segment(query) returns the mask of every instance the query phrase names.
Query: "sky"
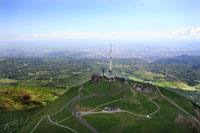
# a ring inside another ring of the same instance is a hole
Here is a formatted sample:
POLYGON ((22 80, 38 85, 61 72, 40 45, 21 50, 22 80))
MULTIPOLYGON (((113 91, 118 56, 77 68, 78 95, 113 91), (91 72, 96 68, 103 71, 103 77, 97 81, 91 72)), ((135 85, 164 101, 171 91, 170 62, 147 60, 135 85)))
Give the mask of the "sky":
POLYGON ((32 40, 51 40, 74 39, 104 39, 102 40, 111 39, 144 39, 148 38, 152 39, 200 39, 200 0, 0 0, 0 41, 9 41, 32 40))

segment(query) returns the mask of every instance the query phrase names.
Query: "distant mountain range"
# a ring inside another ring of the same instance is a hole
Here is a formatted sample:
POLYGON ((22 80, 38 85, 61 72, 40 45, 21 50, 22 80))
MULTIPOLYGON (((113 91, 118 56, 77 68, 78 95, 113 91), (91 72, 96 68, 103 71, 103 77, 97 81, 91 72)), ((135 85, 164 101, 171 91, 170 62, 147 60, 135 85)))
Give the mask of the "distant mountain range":
POLYGON ((183 55, 179 55, 181 56, 177 56, 172 58, 160 59, 159 59, 154 63, 161 64, 165 64, 163 65, 170 64, 183 64, 192 65, 196 65, 200 64, 200 56, 193 56, 183 55))

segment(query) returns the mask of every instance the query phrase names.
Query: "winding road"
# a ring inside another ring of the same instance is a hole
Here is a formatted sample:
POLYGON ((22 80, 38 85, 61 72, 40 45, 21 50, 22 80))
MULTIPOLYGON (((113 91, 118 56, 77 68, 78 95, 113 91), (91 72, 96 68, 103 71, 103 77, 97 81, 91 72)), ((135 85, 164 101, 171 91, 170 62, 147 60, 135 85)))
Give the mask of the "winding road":
MULTIPOLYGON (((78 96, 75 97, 64 105, 64 106, 61 107, 60 110, 59 110, 56 112, 50 115, 43 116, 37 123, 31 131, 30 133, 33 133, 42 121, 46 118, 48 118, 51 123, 55 125, 55 122, 53 122, 50 118, 50 117, 55 115, 62 111, 66 106, 70 104, 73 100, 80 97, 80 93, 82 88, 84 87, 82 85, 79 89, 79 93, 78 96)), ((59 124, 57 124, 61 122, 58 122, 56 125, 62 127, 64 126, 59 124)), ((73 128, 71 131, 75 132, 74 131, 73 128)), ((69 130, 72 128, 68 127, 69 130)), ((63 127, 66 128, 66 127, 67 126, 63 127)))
POLYGON ((111 113, 109 114, 113 113, 124 112, 134 115, 142 117, 152 118, 149 116, 151 116, 156 113, 160 110, 160 106, 152 100, 156 98, 158 97, 156 97, 152 99, 150 98, 149 100, 154 104, 157 106, 157 110, 149 114, 145 115, 139 114, 129 111, 125 110, 109 111, 93 112, 94 111, 99 108, 106 105, 120 101, 124 101, 132 98, 135 96, 135 92, 134 89, 131 89, 132 93, 132 96, 129 97, 124 99, 116 100, 106 103, 103 104, 98 106, 95 108, 89 111, 83 112, 81 112, 81 116, 86 115, 92 114, 96 114, 109 113, 107 114, 111 113))
POLYGON ((122 85, 122 89, 119 90, 114 92, 110 92, 101 94, 94 94, 82 97, 80 97, 80 93, 81 89, 80 88, 79 95, 79 96, 74 99, 69 103, 70 109, 70 110, 75 117, 84 125, 90 129, 93 133, 98 133, 98 131, 90 125, 81 117, 80 113, 77 113, 75 110, 75 106, 74 106, 76 102, 77 102, 83 99, 95 96, 103 96, 111 94, 119 93, 125 91, 125 84, 127 84, 127 82, 124 82, 123 87, 122 85))
MULTIPOLYGON (((38 126, 41 122, 43 120, 46 118, 53 124, 60 127, 65 128, 72 131, 72 132, 77 133, 75 130, 67 126, 59 124, 60 123, 65 121, 74 116, 84 125, 88 128, 94 133, 98 133, 98 131, 84 120, 81 116, 85 115, 101 113, 112 113, 125 112, 134 115, 142 117, 151 118, 150 116, 151 116, 156 113, 160 110, 160 106, 155 102, 152 100, 158 97, 148 99, 157 106, 157 110, 147 115, 138 114, 130 111, 125 110, 109 111, 93 112, 97 109, 108 104, 114 103, 115 102, 127 100, 134 97, 135 95, 135 91, 129 86, 131 88, 132 94, 131 96, 127 98, 114 100, 107 103, 102 104, 89 111, 83 112, 76 112, 75 109, 75 103, 83 99, 91 97, 99 96, 103 96, 111 94, 114 94, 122 92, 126 90, 126 84, 128 84, 128 80, 123 83, 122 89, 121 89, 117 91, 100 94, 93 94, 81 97, 81 91, 83 88, 83 86, 80 87, 78 96, 75 97, 63 106, 62 107, 62 108, 53 114, 44 116, 41 118, 32 130, 31 133, 33 133, 38 126), (56 122, 52 121, 50 117, 62 111, 68 104, 69 106, 69 108, 72 113, 72 115, 58 122, 56 122)), ((160 90, 157 86, 155 86, 157 90, 158 93, 164 98, 175 106, 179 109, 185 113, 198 123, 200 127, 200 121, 192 115, 179 106, 170 99, 163 95, 160 90)), ((135 87, 135 84, 134 85, 135 87)))
POLYGON ((70 130, 74 132, 75 133, 77 133, 77 131, 75 131, 75 130, 71 128, 57 123, 51 120, 50 116, 48 116, 49 121, 53 124, 57 126, 65 128, 70 130))
POLYGON ((170 99, 163 95, 160 90, 157 86, 155 86, 158 91, 160 95, 172 104, 182 111, 189 116, 195 121, 197 122, 200 127, 200 121, 195 117, 182 108, 175 103, 170 99))

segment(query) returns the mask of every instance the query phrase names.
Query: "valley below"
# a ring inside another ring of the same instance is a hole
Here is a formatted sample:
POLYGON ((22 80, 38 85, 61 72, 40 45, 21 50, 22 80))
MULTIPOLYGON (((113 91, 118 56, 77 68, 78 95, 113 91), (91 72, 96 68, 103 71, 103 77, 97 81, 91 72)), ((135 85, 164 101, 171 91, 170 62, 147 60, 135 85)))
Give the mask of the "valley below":
POLYGON ((199 118, 198 108, 200 103, 200 94, 199 83, 200 79, 198 66, 200 59, 198 56, 179 56, 167 59, 160 59, 153 62, 149 62, 143 59, 133 58, 122 59, 118 58, 113 59, 113 75, 128 79, 128 83, 125 88, 125 91, 108 95, 100 95, 106 92, 119 90, 123 87, 121 81, 110 83, 103 80, 98 83, 94 83, 90 80, 92 74, 96 72, 101 73, 104 67, 107 73, 108 61, 106 58, 21 58, 5 57, 0 59, 0 113, 0 132, 43 132, 45 126, 45 131, 52 132, 58 131, 63 132, 90 132, 91 130, 77 119, 77 115, 73 114, 70 110, 70 101, 79 95, 79 87, 83 87, 80 92, 80 98, 89 95, 97 94, 97 96, 93 96, 80 100, 73 104, 75 112, 73 113, 82 112, 79 117, 87 122, 95 131, 102 132, 112 132, 110 131, 126 132, 135 131, 135 132, 143 131, 141 127, 145 126, 144 131, 152 132, 173 131, 180 129, 184 124, 189 125, 179 131, 189 131, 187 132, 199 131, 198 125, 190 116, 175 106, 163 97, 154 86, 152 94, 145 94, 134 89, 134 84, 139 83, 158 86, 162 94, 169 98, 179 106, 188 112, 197 119, 199 118), (112 112, 101 112, 106 107, 117 107, 121 110, 112 112), (159 120, 160 122, 161 129, 156 129, 159 120), (174 128, 168 129, 164 128, 169 126, 174 128), (173 114, 173 110, 178 113, 173 114), (132 91, 134 90, 134 95, 132 91), (129 121, 128 123, 124 121, 129 121))

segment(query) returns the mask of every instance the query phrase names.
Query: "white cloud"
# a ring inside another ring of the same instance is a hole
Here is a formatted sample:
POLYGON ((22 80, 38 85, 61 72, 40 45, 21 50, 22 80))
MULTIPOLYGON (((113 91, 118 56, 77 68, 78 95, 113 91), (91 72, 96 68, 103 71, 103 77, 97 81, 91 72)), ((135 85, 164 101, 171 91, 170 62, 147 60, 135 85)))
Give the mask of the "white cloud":
POLYGON ((138 39, 147 38, 185 38, 189 38, 193 39, 196 38, 200 39, 200 27, 198 28, 188 27, 186 28, 173 30, 168 32, 119 32, 103 33, 97 32, 99 33, 70 33, 68 32, 47 34, 39 34, 33 35, 33 37, 40 39, 54 38, 55 39, 135 39, 140 38, 138 39))
MULTIPOLYGON (((200 39, 200 27, 196 28, 190 26, 190 27, 185 28, 181 29, 176 29, 171 31, 165 32, 117 32, 105 33, 101 32, 89 33, 83 33, 85 32, 77 33, 64 32, 60 33, 45 33, 41 34, 25 35, 10 35, 10 38, 8 34, 6 38, 6 39, 13 40, 44 40, 63 39, 146 39, 150 38, 159 39, 165 39, 169 38, 180 39, 180 38, 185 39, 200 39)), ((5 37, 3 38, 0 37, 0 40, 5 40, 5 37)))
POLYGON ((171 31, 172 36, 176 37, 189 38, 199 38, 200 40, 200 27, 196 28, 189 26, 191 27, 189 27, 182 29, 175 30, 171 31))
POLYGON ((168 33, 164 32, 120 32, 102 33, 73 33, 63 32, 65 33, 60 33, 54 34, 56 33, 50 34, 35 34, 31 36, 35 39, 46 39, 50 38, 59 39, 124 39, 141 38, 160 38, 168 36, 168 33))

